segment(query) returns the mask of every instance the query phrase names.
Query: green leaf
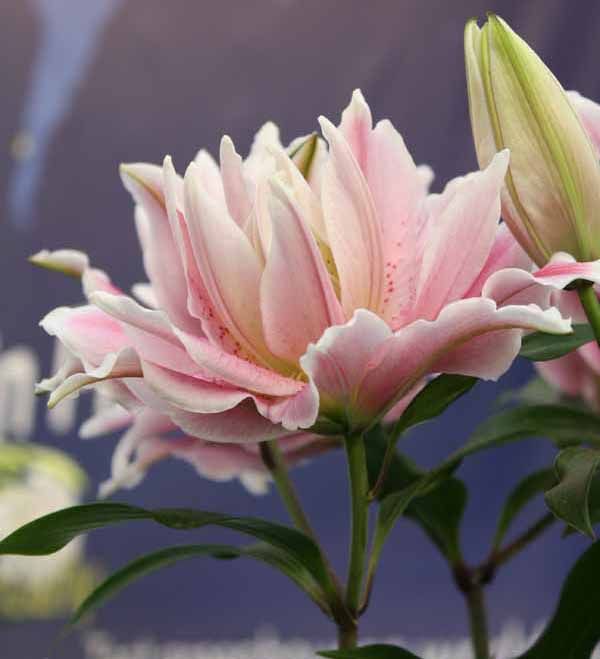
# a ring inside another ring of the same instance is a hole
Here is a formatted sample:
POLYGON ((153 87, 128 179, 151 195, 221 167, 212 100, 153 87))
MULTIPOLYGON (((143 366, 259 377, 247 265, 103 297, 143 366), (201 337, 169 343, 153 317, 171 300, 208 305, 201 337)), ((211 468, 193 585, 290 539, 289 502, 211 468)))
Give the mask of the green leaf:
MULTIPOLYGON (((429 480, 425 483, 416 484, 427 475, 405 456, 394 452, 387 474, 387 478, 379 495, 380 501, 384 501, 393 493, 398 492, 398 499, 389 499, 389 511, 386 516, 390 514, 394 507, 394 502, 402 507, 402 496, 410 496, 410 501, 403 512, 410 519, 419 525, 432 540, 444 556, 452 561, 460 556, 459 530, 467 498, 466 486, 458 479, 447 475, 456 465, 456 461, 448 465, 447 470, 442 470, 435 482, 429 480), (413 497, 410 487, 418 487, 418 496, 413 497)), ((373 483, 379 471, 386 449, 386 438, 381 434, 370 434, 365 442, 370 482, 373 483)))
POLYGON ((491 416, 475 430, 467 443, 451 456, 453 460, 462 459, 470 454, 522 439, 534 437, 543 437, 549 439, 559 446, 576 445, 587 442, 600 446, 600 417, 592 412, 567 406, 553 405, 532 405, 504 410, 491 416))
POLYGON ((442 374, 429 382, 410 403, 390 433, 392 437, 396 438, 410 428, 439 416, 456 400, 471 390, 478 381, 478 378, 462 375, 442 374))
POLYGON ((151 516, 147 511, 127 505, 115 503, 93 503, 64 509, 39 518, 19 528, 0 542, 0 554, 42 555, 54 553, 62 548, 77 536, 86 532, 112 524, 137 519, 147 519, 151 516))
POLYGON ((396 646, 377 644, 351 649, 339 650, 321 651, 317 653, 320 656, 333 659, 421 659, 414 654, 402 648, 396 646))
POLYGON ((130 563, 110 576, 93 591, 78 608, 71 618, 70 625, 74 625, 133 582, 147 575, 186 559, 204 556, 225 560, 246 556, 251 557, 275 567, 289 577, 298 585, 329 615, 329 611, 318 586, 303 566, 280 550, 267 545, 258 544, 245 547, 238 547, 227 545, 202 544, 170 547, 144 556, 130 563))
POLYGON ((170 528, 188 530, 212 525, 230 529, 255 538, 278 548, 300 563, 330 595, 333 591, 333 585, 318 548, 311 539, 299 531, 285 526, 250 517, 237 517, 212 512, 182 509, 167 509, 149 510, 118 503, 93 503, 60 510, 35 520, 18 529, 0 542, 0 554, 42 555, 56 552, 77 536, 92 530, 112 524, 138 519, 152 520, 170 528))
POLYGON ((537 495, 551 488, 556 482, 555 472, 551 469, 544 469, 531 473, 519 482, 509 495, 505 503, 499 519, 493 542, 493 548, 498 549, 501 545, 511 525, 525 506, 537 495))
POLYGON ((565 581, 555 613, 541 636, 528 651, 517 659, 589 659, 600 639, 600 554, 600 543, 593 543, 578 560, 565 581))
POLYGON ((590 325, 586 324, 573 325, 573 333, 564 335, 554 335, 541 332, 535 332, 528 335, 523 338, 520 353, 521 356, 534 361, 543 361, 555 359, 565 355, 587 343, 595 340, 594 334, 590 325))
POLYGON ((555 467, 558 484, 546 492, 545 499, 548 506, 555 515, 580 532, 595 540, 595 536, 590 515, 590 503, 589 498, 591 486, 600 464, 600 450, 583 447, 570 447, 560 452, 555 461, 555 467))
POLYGON ((420 525, 445 557, 452 563, 458 561, 461 555, 460 544, 460 528, 467 500, 467 490, 463 482, 453 477, 445 480, 431 492, 424 496, 417 498, 408 506, 406 515, 420 525))

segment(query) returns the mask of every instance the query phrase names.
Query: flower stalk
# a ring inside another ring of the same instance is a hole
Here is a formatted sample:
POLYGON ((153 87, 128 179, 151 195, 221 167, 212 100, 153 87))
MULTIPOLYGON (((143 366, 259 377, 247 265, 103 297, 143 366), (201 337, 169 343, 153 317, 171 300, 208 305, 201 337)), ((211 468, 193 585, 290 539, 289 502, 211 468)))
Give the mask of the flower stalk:
POLYGON ((600 346, 600 303, 598 299, 592 283, 588 282, 585 282, 577 288, 578 295, 597 342, 600 346))
POLYGON ((260 449, 261 457, 265 466, 270 473, 274 481, 279 494, 284 505, 296 527, 307 535, 318 544, 317 537, 305 512, 289 475, 283 454, 276 440, 260 443, 260 449))
POLYGON ((489 637, 487 615, 485 604, 485 598, 483 586, 479 584, 470 588, 465 594, 465 598, 469 615, 471 638, 475 659, 490 659, 489 637))
MULTIPOLYGON (((330 584, 325 595, 329 603, 331 614, 338 628, 338 636, 345 643, 349 643, 351 638, 356 637, 356 630, 355 617, 349 612, 344 600, 343 589, 331 565, 305 512, 289 474, 284 456, 277 442, 273 440, 259 443, 260 452, 263 463, 272 476, 281 499, 294 525, 312 539, 319 550, 329 576, 330 584)), ((352 645, 345 645, 339 647, 355 647, 352 645)))
POLYGON ((363 584, 366 559, 368 538, 368 478, 364 440, 362 433, 347 438, 345 443, 347 456, 351 498, 351 538, 346 597, 346 603, 350 611, 354 614, 359 610, 363 584))

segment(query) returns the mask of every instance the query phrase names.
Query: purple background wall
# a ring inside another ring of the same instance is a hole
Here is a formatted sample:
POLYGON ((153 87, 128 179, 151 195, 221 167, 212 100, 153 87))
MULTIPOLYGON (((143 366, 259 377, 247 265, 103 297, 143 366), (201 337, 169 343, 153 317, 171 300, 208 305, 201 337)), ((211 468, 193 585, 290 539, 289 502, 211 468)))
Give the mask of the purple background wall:
MULTIPOLYGON (((436 172, 436 190, 449 178, 474 168, 463 73, 462 34, 465 21, 492 8, 509 20, 540 52, 566 86, 599 99, 600 3, 557 0, 506 1, 383 0, 254 0, 187 1, 183 0, 0 0, 0 329, 6 346, 22 342, 38 348, 48 372, 51 344, 36 323, 51 307, 81 299, 76 282, 30 268, 25 257, 41 248, 69 246, 85 250, 124 287, 143 278, 129 198, 118 182, 117 163, 134 160, 159 161, 170 152, 181 171, 201 145, 215 153, 221 133, 228 132, 244 152, 256 128, 269 118, 278 122, 286 140, 315 129, 319 113, 336 120, 355 86, 362 88, 377 118, 389 117, 400 130, 418 162, 428 162, 436 172), (32 158, 19 162, 11 156, 10 145, 21 128, 33 132, 39 145, 32 158)), ((284 636, 330 637, 331 630, 318 612, 282 578, 261 567, 243 561, 220 565, 200 561, 173 568, 140 582, 100 612, 94 624, 124 639, 150 633, 159 638, 202 639, 251 636, 260 625, 269 624, 284 636)), ((363 621, 366 635, 460 635, 466 631, 462 602, 451 585, 447 569, 416 528, 401 522, 385 552, 372 606, 363 621)), ((583 544, 576 537, 560 542, 557 529, 535 549, 520 556, 489 590, 495 628, 514 617, 532 623, 550 614, 562 579, 583 544)), ((551 450, 533 441, 470 459, 459 472, 473 488, 465 528, 466 554, 475 560, 485 552, 502 499, 521 474, 551 460, 551 450)), ((142 486, 120 498, 146 505, 186 505, 286 519, 275 495, 252 499, 238 484, 218 485, 199 479, 189 467, 174 462, 158 466, 142 486)), ((341 455, 329 455, 294 473, 307 507, 337 564, 344 558, 347 537, 345 473, 341 455)), ((498 390, 483 384, 438 422, 416 431, 405 445, 422 464, 432 464, 456 446, 486 413, 498 390)), ((89 553, 114 569, 142 552, 186 539, 142 523, 89 536, 89 553)), ((43 657, 56 631, 56 623, 30 623, 0 626, 2 656, 43 657)), ((107 473, 112 439, 83 444, 74 437, 55 438, 40 424, 37 438, 73 452, 90 473, 95 486, 107 473)), ((519 363, 502 381, 502 387, 514 386, 529 377, 528 366, 519 363)), ((77 640, 73 638, 56 655, 78 658, 77 640)), ((221 534, 204 530, 195 537, 213 541, 221 534)))

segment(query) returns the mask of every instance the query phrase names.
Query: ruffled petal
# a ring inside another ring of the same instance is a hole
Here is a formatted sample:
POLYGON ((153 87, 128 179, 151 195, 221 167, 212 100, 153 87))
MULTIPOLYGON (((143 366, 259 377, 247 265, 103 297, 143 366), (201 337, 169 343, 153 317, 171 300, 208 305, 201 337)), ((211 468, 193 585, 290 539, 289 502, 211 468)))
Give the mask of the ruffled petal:
POLYGON ((295 379, 284 376, 217 348, 205 339, 174 330, 192 359, 203 369, 217 378, 235 387, 244 388, 257 393, 273 396, 288 396, 296 393, 302 388, 302 384, 295 379))
POLYGON ((335 421, 343 420, 351 430, 367 427, 384 414, 401 398, 409 393, 429 374, 440 372, 457 373, 495 380, 507 370, 519 351, 522 330, 539 330, 554 333, 570 332, 570 322, 561 318, 556 308, 544 311, 535 306, 509 306, 499 309, 492 300, 474 298, 458 301, 445 307, 435 321, 417 320, 394 334, 380 318, 365 310, 358 310, 351 321, 342 327, 330 328, 316 345, 311 345, 301 361, 302 366, 319 390, 321 398, 321 413, 335 421))
POLYGON ((174 370, 187 374, 211 379, 211 375, 205 372, 191 359, 179 340, 173 328, 165 314, 161 311, 144 308, 131 298, 124 295, 114 295, 98 291, 90 296, 92 303, 106 315, 118 323, 127 342, 136 352, 143 359, 174 370))
POLYGON ((186 174, 184 184, 186 215, 193 250, 198 268, 214 309, 224 323, 223 332, 229 332, 237 344, 237 352, 263 364, 274 365, 277 361, 269 352, 264 344, 260 316, 257 312, 259 305, 259 291, 261 271, 260 262, 244 232, 227 214, 223 213, 202 189, 196 167, 192 162, 186 174))
POLYGON ((492 248, 486 261, 475 281, 467 292, 464 297, 478 297, 482 295, 482 291, 486 281, 496 272, 508 268, 515 268, 527 271, 531 269, 532 265, 531 260, 516 240, 506 224, 502 223, 497 229, 496 236, 492 248))
POLYGON ((358 308, 366 308, 381 312, 383 296, 384 263, 381 230, 377 220, 375 208, 366 180, 352 151, 343 134, 325 118, 321 116, 320 121, 323 133, 329 143, 330 156, 323 175, 321 196, 327 233, 339 276, 342 305, 347 318, 358 308))
POLYGON ((428 219, 425 247, 421 269, 417 304, 413 312, 413 318, 425 318, 431 320, 436 317, 444 305, 463 297, 474 284, 486 263, 494 242, 500 216, 500 192, 508 164, 508 151, 503 151, 495 156, 486 169, 450 183, 435 208, 433 216, 428 219))
POLYGON ((418 170, 401 136, 388 120, 379 121, 373 130, 370 110, 360 91, 356 90, 353 94, 351 103, 343 113, 340 128, 347 140, 368 184, 382 236, 383 259, 385 270, 383 305, 380 315, 394 327, 402 324, 408 312, 415 302, 418 267, 417 243, 419 219, 431 175, 431 170, 418 170))
POLYGON ((240 228, 244 228, 250 216, 253 203, 244 176, 242 159, 236 151, 233 142, 227 135, 221 139, 220 154, 221 173, 227 208, 230 215, 240 228))
POLYGON ((188 294, 185 274, 182 265, 180 253, 168 218, 163 187, 163 176, 161 167, 145 164, 121 165, 121 175, 124 185, 132 195, 137 205, 135 215, 136 225, 144 259, 145 270, 151 283, 160 308, 166 312, 173 323, 185 331, 196 332, 200 329, 200 323, 188 313, 187 300, 188 294))

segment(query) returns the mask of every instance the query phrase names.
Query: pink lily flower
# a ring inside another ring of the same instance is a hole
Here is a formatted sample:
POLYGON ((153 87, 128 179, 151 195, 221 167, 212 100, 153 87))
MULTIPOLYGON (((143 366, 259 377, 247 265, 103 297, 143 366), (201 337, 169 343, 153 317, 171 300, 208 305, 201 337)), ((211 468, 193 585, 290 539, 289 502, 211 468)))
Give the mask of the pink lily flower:
POLYGON ((54 310, 41 322, 45 330, 62 341, 73 357, 58 374, 39 385, 51 393, 50 405, 84 387, 111 381, 120 385, 146 408, 167 419, 186 435, 208 442, 249 443, 293 436, 299 432, 348 434, 368 428, 414 395, 425 379, 437 373, 459 373, 493 380, 503 375, 518 353, 523 331, 570 332, 570 322, 547 304, 546 287, 531 287, 523 294, 514 273, 528 275, 529 261, 499 221, 501 189, 509 158, 507 151, 497 154, 485 170, 452 180, 441 194, 428 194, 428 171, 416 166, 401 137, 388 120, 373 127, 370 110, 360 92, 355 92, 338 128, 324 118, 319 119, 329 149, 313 137, 300 143, 292 157, 281 145, 271 124, 260 130, 249 157, 243 162, 226 136, 221 143, 220 166, 202 151, 180 179, 167 156, 162 168, 144 164, 123 166, 122 177, 136 204, 135 217, 150 285, 136 288, 141 302, 115 288, 104 273, 90 268, 84 256, 68 252, 37 255, 37 262, 81 272, 88 305, 54 310), (489 276, 496 276, 496 287, 489 287, 489 276), (506 279, 497 277, 507 267, 506 279))

